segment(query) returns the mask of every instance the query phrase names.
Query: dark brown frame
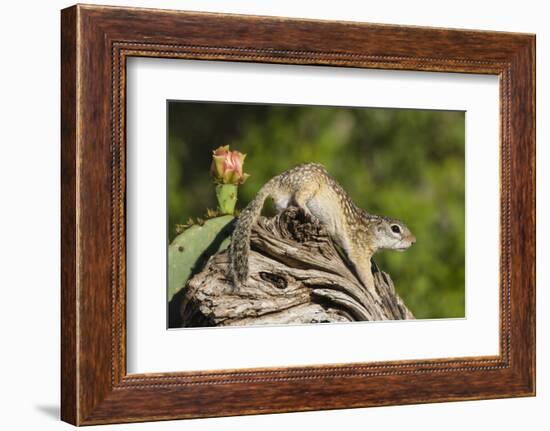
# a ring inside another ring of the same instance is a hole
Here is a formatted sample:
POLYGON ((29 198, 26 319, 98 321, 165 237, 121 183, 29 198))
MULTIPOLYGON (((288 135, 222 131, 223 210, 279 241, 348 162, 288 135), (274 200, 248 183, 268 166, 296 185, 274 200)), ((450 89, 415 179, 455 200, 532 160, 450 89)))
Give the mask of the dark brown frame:
POLYGON ((535 395, 535 35, 245 16, 78 5, 62 11, 61 45, 62 49, 62 298, 62 321, 61 330, 62 376, 61 417, 66 421, 77 425, 327 409, 535 395), (500 76, 501 168, 500 355, 493 357, 470 357, 392 362, 342 364, 322 366, 127 375, 125 361, 125 67, 127 57, 136 56, 389 69, 493 74, 500 76))

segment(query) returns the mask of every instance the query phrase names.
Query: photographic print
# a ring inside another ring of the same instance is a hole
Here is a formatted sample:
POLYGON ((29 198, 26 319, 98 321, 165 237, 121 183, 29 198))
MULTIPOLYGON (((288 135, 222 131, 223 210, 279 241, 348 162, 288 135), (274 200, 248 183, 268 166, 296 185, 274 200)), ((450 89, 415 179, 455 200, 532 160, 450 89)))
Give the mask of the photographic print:
POLYGON ((465 317, 465 113, 459 111, 168 101, 167 129, 168 281, 168 328, 296 324, 465 317))
POLYGON ((75 425, 85 425, 412 404, 536 395, 535 220, 535 34, 404 26, 82 5, 76 5, 61 11, 61 419, 75 425))

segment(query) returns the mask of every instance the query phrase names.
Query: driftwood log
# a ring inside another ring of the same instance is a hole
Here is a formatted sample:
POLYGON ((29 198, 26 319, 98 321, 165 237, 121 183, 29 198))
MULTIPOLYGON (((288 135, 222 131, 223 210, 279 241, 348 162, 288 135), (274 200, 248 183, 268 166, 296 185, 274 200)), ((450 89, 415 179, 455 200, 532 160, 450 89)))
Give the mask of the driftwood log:
POLYGON ((389 275, 381 271, 373 264, 375 291, 368 291, 360 282, 354 272, 353 266, 346 258, 344 253, 335 245, 321 225, 296 208, 291 207, 282 213, 272 218, 261 217, 252 232, 249 265, 250 276, 246 287, 235 290, 228 276, 229 257, 227 250, 218 253, 211 257, 202 270, 189 281, 183 295, 180 309, 183 327, 211 326, 313 323, 413 319, 414 317, 397 294, 389 275))

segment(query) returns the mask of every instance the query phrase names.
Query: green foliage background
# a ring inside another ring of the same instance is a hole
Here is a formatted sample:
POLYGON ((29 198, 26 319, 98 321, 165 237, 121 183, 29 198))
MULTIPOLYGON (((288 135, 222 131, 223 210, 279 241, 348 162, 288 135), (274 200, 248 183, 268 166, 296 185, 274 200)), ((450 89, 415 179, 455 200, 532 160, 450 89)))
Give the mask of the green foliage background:
POLYGON ((405 222, 417 238, 417 243, 404 253, 383 251, 375 256, 376 263, 391 276, 399 293, 417 318, 464 317, 465 281, 465 135, 465 112, 392 109, 208 103, 171 101, 168 105, 168 187, 169 240, 175 236, 175 225, 184 223, 190 217, 204 216, 207 208, 216 208, 213 184, 208 176, 212 150, 228 143, 231 148, 246 153, 245 171, 252 176, 239 189, 238 207, 243 209, 268 179, 299 163, 316 161, 323 164, 342 185, 357 205, 374 214, 390 216, 405 222))

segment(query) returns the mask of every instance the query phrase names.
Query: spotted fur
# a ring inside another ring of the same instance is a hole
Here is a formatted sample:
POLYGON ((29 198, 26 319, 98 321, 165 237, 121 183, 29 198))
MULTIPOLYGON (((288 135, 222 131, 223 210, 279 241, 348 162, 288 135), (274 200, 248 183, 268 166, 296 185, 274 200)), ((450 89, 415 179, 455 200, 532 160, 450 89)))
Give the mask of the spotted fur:
POLYGON ((394 219, 370 214, 356 206, 340 184, 331 176, 321 164, 309 163, 294 167, 273 178, 262 187, 256 196, 241 213, 232 236, 230 248, 230 271, 235 286, 239 287, 246 283, 248 275, 248 258, 250 251, 250 236, 252 228, 260 215, 265 200, 269 197, 273 199, 278 210, 282 211, 289 205, 297 206, 321 223, 335 242, 342 247, 355 267, 359 279, 368 288, 374 288, 370 260, 373 254, 380 249, 404 250, 412 245, 416 239, 404 223, 394 219))

